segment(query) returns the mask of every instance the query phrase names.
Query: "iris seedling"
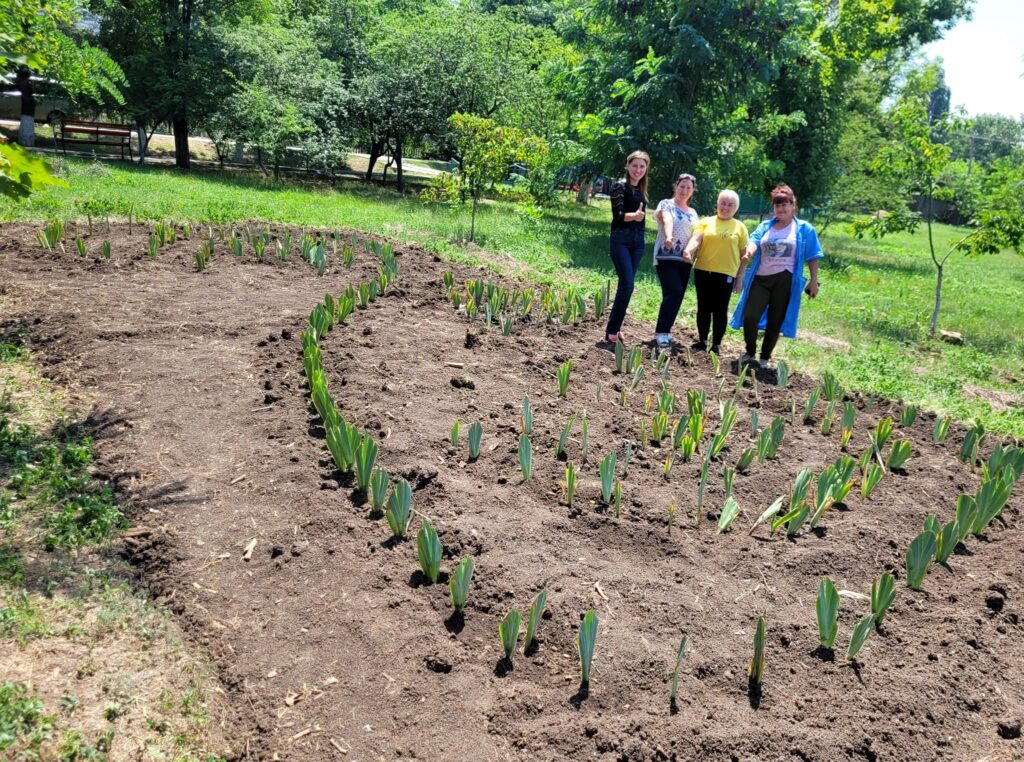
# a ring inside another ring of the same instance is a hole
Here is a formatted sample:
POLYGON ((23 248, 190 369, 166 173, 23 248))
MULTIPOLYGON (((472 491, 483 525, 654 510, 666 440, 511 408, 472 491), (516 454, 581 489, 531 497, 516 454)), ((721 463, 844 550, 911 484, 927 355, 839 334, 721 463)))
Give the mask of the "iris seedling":
POLYGON ((614 451, 604 457, 599 466, 599 471, 601 482, 602 498, 605 505, 611 505, 612 493, 617 467, 617 455, 614 451))
POLYGON ((378 446, 369 434, 363 434, 355 454, 355 460, 354 464, 357 486, 360 491, 367 492, 379 449, 378 446))
POLYGON ((722 420, 720 429, 713 439, 710 447, 709 454, 710 458, 714 459, 718 456, 727 444, 728 437, 735 422, 738 414, 734 404, 731 400, 724 404, 722 415, 722 420))
POLYGON ((958 542, 963 542, 971 532, 977 517, 977 506, 974 496, 960 494, 957 499, 956 510, 956 521, 958 528, 958 542))
POLYGON ((681 639, 678 649, 674 669, 671 678, 671 685, 670 700, 674 702, 677 698, 678 686, 682 663, 685 657, 688 639, 685 633, 681 639))
POLYGON ((822 420, 821 427, 821 432, 823 436, 829 436, 833 425, 837 401, 831 400, 826 408, 826 412, 822 420))
POLYGON ((480 454, 480 447, 483 434, 482 422, 478 421, 471 425, 468 433, 469 453, 471 460, 476 460, 480 454))
POLYGON ((623 342, 617 341, 614 346, 615 373, 620 374, 623 372, 624 354, 623 342))
POLYGON ((370 481, 371 513, 373 517, 378 517, 382 514, 386 499, 388 488, 390 484, 390 478, 387 470, 379 469, 375 469, 370 481))
POLYGON ((906 581, 909 588, 919 590, 931 561, 935 554, 937 547, 936 536, 932 531, 924 530, 912 542, 906 554, 906 570, 907 574, 906 581))
POLYGON ((916 420, 918 411, 917 407, 914 405, 907 405, 902 412, 900 416, 900 425, 904 428, 908 428, 912 426, 916 420))
POLYGON ((522 619, 521 615, 517 610, 512 609, 508 613, 499 625, 499 635, 504 651, 505 659, 511 662, 513 654, 517 645, 518 637, 522 619))
POLYGON ((843 395, 843 390, 834 374, 827 370, 823 376, 822 388, 824 397, 827 401, 835 401, 841 399, 843 395))
POLYGON ((622 505, 622 489, 620 480, 616 479, 613 491, 614 509, 615 517, 619 519, 622 505))
POLYGON ((819 641, 822 647, 831 650, 834 644, 838 631, 838 619, 840 600, 838 593, 833 582, 826 576, 821 580, 816 605, 816 612, 819 635, 819 641))
POLYGON ((727 498, 733 495, 733 485, 736 469, 734 468, 727 467, 723 469, 725 496, 727 498))
POLYGON ((432 584, 437 582, 440 572, 440 567, 442 555, 442 546, 436 531, 429 522, 424 522, 418 534, 417 540, 419 561, 422 572, 432 584))
POLYGON ((567 395, 567 390, 573 365, 572 360, 568 360, 560 365, 557 372, 558 396, 565 398, 567 395))
POLYGON ((784 504, 785 500, 784 496, 778 496, 769 507, 762 512, 752 525, 749 533, 752 534, 756 527, 774 517, 778 514, 784 504))
POLYGON ((663 463, 663 475, 666 481, 669 479, 672 467, 674 464, 674 454, 670 449, 666 454, 663 463))
POLYGON ((933 430, 933 441, 937 443, 943 442, 946 438, 948 434, 951 418, 947 416, 942 418, 937 418, 933 430))
POLYGON ((651 436, 652 442, 659 445, 666 435, 669 427, 668 415, 664 412, 658 412, 653 417, 651 423, 651 436))
POLYGON ((884 473, 883 469, 873 462, 870 462, 862 477, 860 492, 862 498, 869 499, 874 489, 880 481, 884 473))
POLYGON ((548 593, 547 588, 543 588, 538 594, 531 605, 527 619, 527 629, 523 647, 525 652, 536 639, 536 635, 545 606, 548 593))
POLYGON ((581 437, 580 441, 581 447, 581 462, 587 462, 588 444, 589 439, 588 435, 589 427, 588 420, 584 411, 584 413, 580 420, 581 428, 581 437))
POLYGON ((559 457, 567 451, 565 449, 568 442, 572 427, 577 416, 574 413, 569 419, 563 429, 558 441, 556 448, 556 457, 559 457))
POLYGON ((763 678, 765 663, 766 626, 764 617, 759 617, 757 621, 753 643, 754 654, 748 669, 748 674, 750 682, 755 685, 760 686, 763 678))
POLYGON ((668 534, 670 535, 677 511, 674 499, 672 500, 669 505, 667 513, 667 526, 668 534))
POLYGON ((979 449, 983 442, 985 437, 985 432, 984 427, 980 422, 976 422, 973 428, 968 431, 961 446, 960 459, 962 462, 969 463, 973 466, 976 462, 979 449))
POLYGON ((877 626, 881 625, 887 611, 891 605, 895 597, 895 582, 892 573, 883 573, 879 579, 872 584, 871 593, 871 610, 877 626))
POLYGON ((739 513, 739 505, 733 497, 729 496, 724 505, 718 521, 718 533, 723 533, 727 531, 739 513))
POLYGON ((643 363, 643 349, 641 345, 637 345, 630 349, 625 366, 625 373, 628 375, 632 375, 637 367, 642 367, 643 363))
POLYGON ((871 442, 872 448, 880 466, 884 469, 885 465, 882 457, 881 452, 891 435, 892 427, 892 418, 887 418, 879 420, 875 427, 869 434, 871 442))
POLYGON ((451 599, 456 613, 462 613, 466 603, 474 569, 473 557, 465 556, 455 568, 449 580, 451 599))
POLYGON ((533 427, 533 411, 528 396, 523 399, 521 419, 521 433, 528 435, 532 435, 533 427))
POLYGON ((86 245, 83 239, 80 236, 75 238, 75 245, 80 257, 87 257, 87 250, 86 245))
POLYGON ((871 631, 876 621, 874 615, 868 615, 859 620, 854 628, 846 654, 847 661, 853 661, 863 645, 871 631))
POLYGON ((911 442, 907 439, 894 443, 886 463, 889 470, 900 469, 909 458, 912 450, 911 442))
POLYGON ((804 407, 804 413, 803 422, 809 422, 813 420, 813 410, 818 401, 820 394, 820 388, 816 386, 812 391, 804 407))
POLYGON ((845 451, 853 432, 853 429, 856 418, 856 409, 852 402, 847 402, 844 407, 842 414, 841 425, 841 449, 845 451))
POLYGON ((741 454, 736 465, 736 470, 740 473, 746 473, 750 466, 756 453, 754 448, 748 446, 741 454))
POLYGON ((948 560, 959 541, 959 529, 956 518, 941 527, 939 531, 936 535, 936 548, 935 559, 937 563, 946 564, 948 560))
POLYGON ((525 433, 520 436, 518 452, 520 465, 524 481, 528 481, 532 473, 532 463, 533 449, 532 444, 529 438, 525 433))
POLYGON ((630 390, 634 390, 644 378, 645 373, 643 365, 638 365, 632 375, 630 390))
POLYGON ((101 247, 101 252, 102 256, 106 259, 111 259, 111 245, 109 241, 104 241, 101 247))
POLYGON ((574 499, 578 475, 575 467, 571 462, 566 465, 564 489, 567 503, 570 508, 572 508, 574 499))
POLYGON ((1013 469, 1006 469, 998 476, 988 480, 981 485, 974 499, 976 506, 976 516, 972 530, 975 535, 980 535, 987 527, 1002 511, 1008 499, 1015 480, 1013 469))
POLYGON ((459 420, 456 419, 451 429, 450 433, 449 440, 453 448, 457 448, 459 441, 461 424, 459 420))
POLYGON ((578 637, 578 647, 581 669, 581 684, 586 685, 590 683, 591 669, 598 628, 598 619, 595 612, 591 609, 586 614, 582 620, 578 637))
POLYGON ((784 361, 779 361, 777 368, 777 385, 784 388, 788 385, 789 375, 789 371, 788 364, 784 361))
POLYGON ((412 487, 405 479, 400 479, 393 487, 388 503, 388 508, 385 514, 386 519, 394 537, 399 538, 404 537, 411 516, 412 504, 412 487))

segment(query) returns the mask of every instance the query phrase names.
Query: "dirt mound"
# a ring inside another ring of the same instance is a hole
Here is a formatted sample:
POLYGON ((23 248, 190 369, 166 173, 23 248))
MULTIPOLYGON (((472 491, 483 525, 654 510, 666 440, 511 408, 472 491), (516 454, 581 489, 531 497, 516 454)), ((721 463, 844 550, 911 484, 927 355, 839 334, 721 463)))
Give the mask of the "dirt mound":
MULTIPOLYGON (((399 249, 399 288, 354 314, 323 339, 323 364, 343 416, 378 439, 380 466, 414 485, 414 508, 438 527, 448 572, 461 555, 474 555, 477 569, 464 618, 452 618, 446 584, 422 585, 414 541, 395 543, 330 461, 302 374, 300 334, 315 303, 377 273, 377 259, 359 247, 350 270, 332 257, 325 277, 294 254, 287 260, 236 258, 221 245, 207 271, 194 273, 195 236, 145 257, 147 231, 96 233, 114 244, 111 260, 42 251, 29 227, 7 224, 0 235, 0 264, 13 314, 3 315, 2 332, 27 326, 27 341, 52 376, 93 400, 98 454, 135 522, 153 531, 126 544, 149 590, 173 607, 193 636, 215 655, 237 712, 236 751, 260 759, 406 759, 946 759, 1010 758, 1024 753, 1018 730, 1024 711, 1020 489, 984 539, 971 538, 946 567, 933 566, 920 593, 903 586, 903 553, 931 512, 948 521, 960 492, 975 493, 980 476, 956 457, 965 431, 956 425, 945 443, 932 443, 930 417, 922 414, 906 434, 915 450, 903 473, 886 474, 869 501, 854 492, 815 528, 792 539, 748 526, 803 467, 819 471, 840 456, 838 426, 827 436, 801 418, 811 381, 797 375, 786 390, 761 382, 738 390, 739 416, 723 461, 729 466, 752 441, 751 411, 764 427, 777 414, 787 421, 779 457, 736 476, 734 493, 743 511, 730 533, 717 534, 715 521, 724 501, 722 463, 714 464, 700 521, 694 514, 699 459, 675 465, 667 482, 661 471, 665 446, 637 449, 624 479, 621 517, 600 507, 599 460, 638 436, 646 399, 660 387, 651 363, 635 389, 614 367, 592 315, 578 325, 518 323, 509 336, 453 310, 441 277, 452 269, 457 285, 484 272, 445 264, 418 248, 399 249), (835 658, 818 650, 814 600, 821 577, 829 574, 839 589, 864 594, 885 570, 897 574, 897 601, 852 668, 842 657, 853 625, 870 607, 861 597, 844 596, 835 658), (509 608, 525 609, 544 586, 551 592, 536 651, 504 666, 496 628, 509 608), (589 457, 583 463, 578 422, 568 445, 568 459, 581 470, 575 508, 567 508, 561 492, 566 464, 554 453, 568 417, 587 412, 589 457), (587 693, 580 692, 575 642, 581 616, 592 607, 600 619, 593 678, 587 693), (768 618, 767 668, 762 695, 748 693, 746 676, 757 615, 768 618), (534 475, 523 484, 517 457, 521 402, 528 394, 534 410, 534 475), (454 420, 484 424, 482 455, 473 463, 447 440, 454 420), (690 635, 675 713, 669 709, 668 679, 681 633, 690 635), (575 361, 566 399, 556 395, 556 370, 567 358, 575 361)), ((704 355, 672 359, 667 384, 684 402, 687 388, 705 389, 711 411, 705 443, 718 428, 717 397, 733 395, 735 374, 715 377, 704 355)), ((859 413, 850 453, 859 456, 877 419, 900 412, 887 402, 853 397, 859 413)), ((647 335, 650 327, 626 323, 629 336, 647 335)))

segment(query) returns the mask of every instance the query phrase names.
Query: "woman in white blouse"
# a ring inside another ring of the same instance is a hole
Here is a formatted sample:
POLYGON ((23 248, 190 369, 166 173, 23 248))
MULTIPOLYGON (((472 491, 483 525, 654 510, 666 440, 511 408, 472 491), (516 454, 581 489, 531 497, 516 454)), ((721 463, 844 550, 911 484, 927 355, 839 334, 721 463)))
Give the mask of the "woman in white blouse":
POLYGON ((655 265, 662 292, 662 299, 654 337, 659 348, 668 348, 671 344, 671 331, 681 306, 693 264, 683 258, 683 253, 699 218, 695 210, 688 204, 696 188, 696 178, 690 174, 681 174, 675 181, 673 198, 660 201, 654 214, 658 227, 658 234, 654 249, 655 265))

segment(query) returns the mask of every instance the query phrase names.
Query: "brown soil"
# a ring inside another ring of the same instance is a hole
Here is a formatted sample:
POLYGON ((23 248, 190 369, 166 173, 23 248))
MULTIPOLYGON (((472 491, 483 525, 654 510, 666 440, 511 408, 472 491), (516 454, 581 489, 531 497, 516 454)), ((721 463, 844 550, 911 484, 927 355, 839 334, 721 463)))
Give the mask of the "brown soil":
MULTIPOLYGON (((300 759, 1007 759, 1024 756, 1019 730, 1024 714, 1024 565, 1020 489, 984 539, 971 538, 946 567, 933 567, 920 593, 903 586, 903 552, 930 512, 949 520, 958 493, 975 490, 980 476, 956 458, 964 429, 934 446, 927 414, 908 433, 915 447, 905 473, 886 475, 870 502, 854 493, 817 528, 791 540, 747 527, 802 468, 819 469, 839 456, 839 435, 789 421, 790 391, 759 383, 760 421, 785 414, 788 425, 779 458, 736 477, 735 494, 744 511, 731 532, 717 535, 715 519, 723 501, 721 463, 714 467, 701 520, 694 521, 697 463, 677 464, 666 484, 658 447, 638 452, 624 481, 624 513, 619 519, 599 507, 598 460, 636 435, 646 396, 658 388, 652 367, 624 409, 615 403, 626 381, 612 373, 612 354, 594 342, 604 328, 590 319, 577 326, 519 325, 508 338, 454 312, 440 284, 443 270, 453 269, 458 283, 483 272, 449 265, 414 247, 400 250, 400 287, 324 338, 324 365, 343 414, 379 439, 381 466, 415 485, 415 508, 439 527, 448 571, 463 554, 475 555, 477 567, 465 618, 452 618, 446 585, 422 585, 414 541, 394 544, 329 460, 302 376, 299 336, 309 311, 324 294, 377 274, 373 256, 359 252, 353 269, 332 268, 322 279, 294 253, 288 262, 237 260, 221 248, 206 273, 193 272, 194 237, 145 258, 144 233, 114 229, 111 261, 42 252, 27 226, 6 225, 0 235, 5 334, 27 325, 27 341, 49 374, 94 404, 88 420, 105 470, 138 528, 124 546, 150 591, 173 608, 188 631, 213 654, 236 711, 235 748, 239 757, 300 759), (835 658, 818 650, 814 601, 820 578, 829 574, 839 589, 862 593, 886 569, 898 575, 897 603, 851 667, 843 656, 853 625, 869 608, 864 600, 844 596, 835 658), (497 623, 512 606, 524 611, 544 585, 551 591, 536 653, 516 656, 512 671, 501 662, 497 623), (587 410, 590 456, 581 464, 578 426, 568 453, 582 472, 574 511, 561 498, 564 464, 554 457, 555 442, 569 414, 587 410), (580 616, 592 607, 601 620, 590 691, 580 691, 575 642, 580 616), (520 402, 528 393, 534 408, 535 476, 523 485, 516 456, 520 402), (761 696, 749 693, 746 676, 755 618, 768 618, 767 668, 761 696), (690 635, 676 709, 670 709, 668 680, 681 632, 690 635), (485 427, 483 454, 466 463, 465 426, 478 418, 485 427), (575 360, 567 401, 556 396, 555 370, 567 357, 575 360), (446 443, 454 419, 465 423, 459 452, 446 443), (671 534, 666 523, 670 500, 679 507, 671 534), (249 563, 241 555, 253 537, 258 541, 249 563)), ((703 387, 713 409, 720 384, 702 355, 687 366, 685 352, 673 360, 669 385, 677 394, 703 387)), ((730 466, 750 438, 750 412, 758 403, 750 384, 739 392, 740 415, 724 460, 730 466)), ((890 403, 853 397, 860 409, 852 454, 859 455, 878 416, 899 413, 890 403)), ((801 408, 812 382, 796 375, 790 386, 801 408)), ((629 336, 649 336, 650 327, 627 322, 629 336)))

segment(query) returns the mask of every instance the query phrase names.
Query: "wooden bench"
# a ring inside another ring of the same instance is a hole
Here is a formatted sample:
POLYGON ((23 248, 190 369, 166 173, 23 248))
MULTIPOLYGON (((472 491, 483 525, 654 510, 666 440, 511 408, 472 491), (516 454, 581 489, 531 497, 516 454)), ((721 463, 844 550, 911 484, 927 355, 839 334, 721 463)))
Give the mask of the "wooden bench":
POLYGON ((129 158, 133 159, 131 144, 131 126, 119 124, 64 119, 60 121, 59 131, 55 131, 55 141, 59 144, 66 156, 66 143, 75 143, 99 146, 111 146, 120 148, 122 161, 127 147, 129 158))

